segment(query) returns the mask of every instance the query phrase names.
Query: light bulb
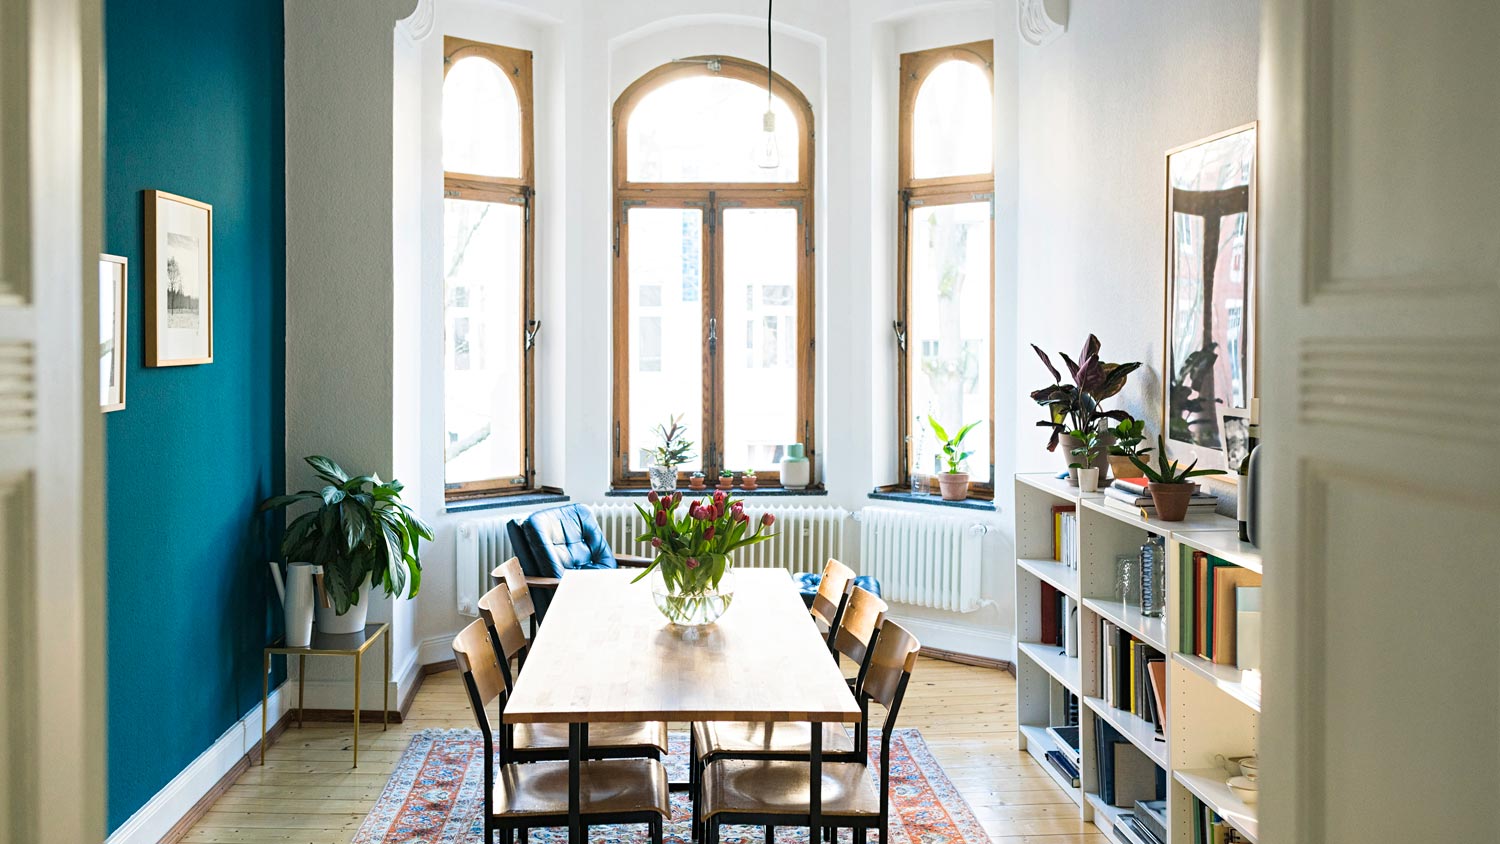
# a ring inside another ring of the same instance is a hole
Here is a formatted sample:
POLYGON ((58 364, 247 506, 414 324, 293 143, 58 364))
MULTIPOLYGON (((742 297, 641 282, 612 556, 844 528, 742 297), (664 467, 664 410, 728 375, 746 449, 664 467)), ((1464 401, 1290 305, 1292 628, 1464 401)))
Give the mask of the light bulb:
POLYGON ((777 169, 780 165, 779 150, 776 137, 774 112, 768 109, 763 115, 763 131, 755 146, 754 153, 754 161, 757 166, 764 169, 777 169))

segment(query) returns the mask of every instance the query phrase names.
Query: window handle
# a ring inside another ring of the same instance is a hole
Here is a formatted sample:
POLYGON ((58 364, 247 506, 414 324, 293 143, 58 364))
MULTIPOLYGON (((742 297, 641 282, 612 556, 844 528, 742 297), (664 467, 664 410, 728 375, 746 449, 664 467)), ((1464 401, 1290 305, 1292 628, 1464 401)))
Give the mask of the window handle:
POLYGON ((524 342, 524 350, 529 351, 534 347, 536 339, 542 324, 540 320, 533 319, 527 321, 524 331, 525 335, 524 342))
POLYGON ((907 335, 904 322, 898 320, 892 322, 892 329, 896 340, 901 351, 905 351, 907 347, 907 335))
POLYGON ((715 354, 718 340, 717 327, 717 319, 712 317, 709 319, 708 334, 708 348, 710 354, 715 354))

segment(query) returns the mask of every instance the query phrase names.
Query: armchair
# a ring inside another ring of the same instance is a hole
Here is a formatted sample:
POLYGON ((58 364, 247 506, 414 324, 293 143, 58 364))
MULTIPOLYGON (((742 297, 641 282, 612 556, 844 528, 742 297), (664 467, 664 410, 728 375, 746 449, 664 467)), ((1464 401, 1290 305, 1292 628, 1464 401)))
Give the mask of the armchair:
POLYGON ((514 555, 519 559, 527 584, 533 592, 537 623, 541 621, 558 584, 568 570, 586 569, 643 568, 652 562, 649 558, 633 555, 617 554, 612 551, 592 513, 582 504, 569 504, 534 512, 525 518, 512 521, 506 527, 514 555))

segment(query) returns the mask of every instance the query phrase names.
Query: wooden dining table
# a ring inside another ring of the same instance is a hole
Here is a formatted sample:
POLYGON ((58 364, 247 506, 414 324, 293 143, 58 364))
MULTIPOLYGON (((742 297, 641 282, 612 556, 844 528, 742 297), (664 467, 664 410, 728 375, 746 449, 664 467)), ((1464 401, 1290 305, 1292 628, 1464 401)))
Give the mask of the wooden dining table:
MULTIPOLYGON (((738 569, 733 571, 734 597, 726 613, 714 623, 697 629, 673 625, 656 609, 647 581, 630 582, 639 572, 618 570, 572 570, 561 582, 502 715, 506 723, 569 723, 569 844, 584 844, 579 798, 581 769, 590 723, 656 721, 854 722, 861 711, 786 569, 738 569)), ((821 828, 822 730, 813 727, 811 734, 809 811, 812 830, 821 828)))

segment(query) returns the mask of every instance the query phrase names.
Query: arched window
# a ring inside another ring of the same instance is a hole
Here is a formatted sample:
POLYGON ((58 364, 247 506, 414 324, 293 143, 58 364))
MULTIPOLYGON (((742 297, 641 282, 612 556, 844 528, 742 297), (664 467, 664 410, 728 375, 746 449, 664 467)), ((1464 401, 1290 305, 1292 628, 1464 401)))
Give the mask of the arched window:
POLYGON ((694 444, 693 459, 679 467, 679 474, 755 471, 762 486, 779 485, 779 463, 786 445, 799 442, 814 454, 812 164, 813 115, 806 98, 786 81, 774 76, 769 99, 765 67, 731 57, 674 62, 647 73, 623 92, 614 107, 615 266, 614 271, 614 422, 612 483, 618 487, 645 486, 658 426, 680 416, 694 444), (756 157, 768 108, 774 116, 774 137, 780 160, 766 167, 756 157))
POLYGON ((903 454, 898 485, 906 488, 913 474, 931 477, 940 471, 941 446, 929 422, 935 418, 949 434, 972 422, 980 422, 963 442, 963 449, 972 453, 968 460, 971 497, 990 498, 993 494, 993 200, 994 196, 992 42, 975 43, 905 54, 901 57, 898 172, 900 212, 898 250, 897 314, 903 343, 898 352, 898 453, 903 454))
POLYGON ((534 487, 533 390, 534 353, 525 337, 533 321, 532 200, 532 60, 529 52, 448 37, 445 41, 442 129, 444 179, 445 379, 445 488, 449 499, 526 492, 534 487))

